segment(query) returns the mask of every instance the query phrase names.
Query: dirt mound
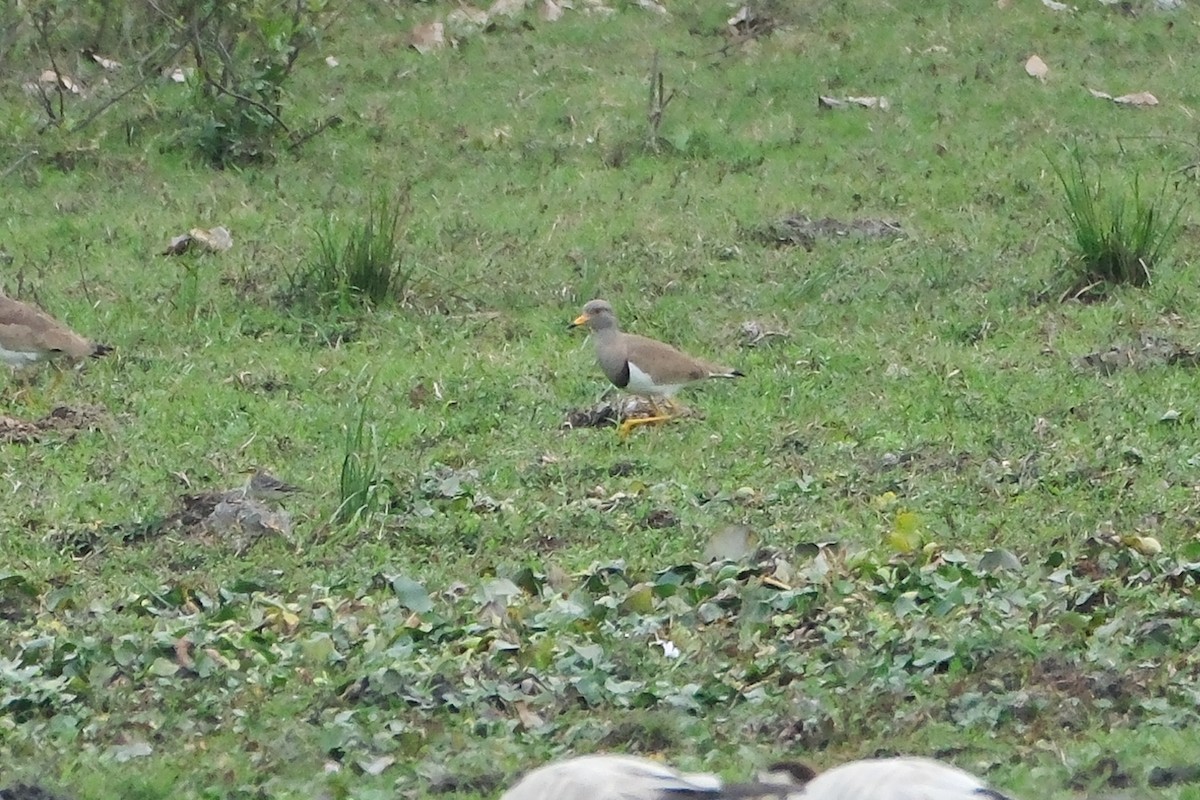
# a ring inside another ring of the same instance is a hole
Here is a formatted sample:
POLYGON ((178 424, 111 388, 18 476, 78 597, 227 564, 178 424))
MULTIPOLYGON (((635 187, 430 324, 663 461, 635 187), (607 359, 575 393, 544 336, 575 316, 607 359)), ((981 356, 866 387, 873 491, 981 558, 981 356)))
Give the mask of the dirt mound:
POLYGON ((0 415, 0 444, 31 444, 41 441, 47 433, 65 434, 69 437, 81 431, 101 429, 108 416, 106 409, 95 406, 82 406, 78 407, 58 406, 43 418, 35 421, 30 421, 4 415, 0 415))

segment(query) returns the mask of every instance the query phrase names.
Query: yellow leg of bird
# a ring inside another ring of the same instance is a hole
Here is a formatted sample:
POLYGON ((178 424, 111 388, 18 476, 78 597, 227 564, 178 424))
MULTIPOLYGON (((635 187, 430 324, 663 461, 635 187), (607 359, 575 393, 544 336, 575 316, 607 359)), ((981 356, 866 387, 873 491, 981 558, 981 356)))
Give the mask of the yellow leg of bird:
POLYGON ((53 407, 53 397, 61 386, 64 379, 64 372, 62 368, 57 368, 53 370, 55 373, 50 386, 44 397, 50 401, 53 407))
POLYGON ((646 397, 650 406, 651 416, 624 420, 617 428, 617 433, 620 439, 626 438, 635 427, 648 424, 657 424, 678 417, 677 406, 671 398, 664 396, 650 396, 646 397), (665 408, 660 403, 665 404, 665 408))
POLYGON ((634 427, 650 424, 655 424, 667 421, 673 419, 673 415, 659 414, 658 415, 647 417, 628 419, 621 423, 617 430, 619 438, 623 439, 627 437, 634 427))
POLYGON ((49 405, 49 411, 55 407, 54 398, 65 377, 63 370, 56 367, 51 367, 53 374, 47 387, 34 387, 34 381, 43 376, 34 375, 24 376, 20 379, 20 387, 14 396, 13 400, 28 408, 36 407, 40 409, 43 404, 49 405))
POLYGON ((30 398, 34 395, 32 377, 25 371, 14 369, 10 373, 9 387, 13 387, 7 395, 7 400, 14 407, 18 405, 27 406, 31 404, 30 398))

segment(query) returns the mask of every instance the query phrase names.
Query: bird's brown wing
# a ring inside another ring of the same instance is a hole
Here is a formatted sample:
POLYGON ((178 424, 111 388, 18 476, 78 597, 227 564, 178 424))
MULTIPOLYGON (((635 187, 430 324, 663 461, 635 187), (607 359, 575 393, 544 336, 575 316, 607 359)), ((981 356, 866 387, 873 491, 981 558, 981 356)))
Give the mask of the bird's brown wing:
POLYGON ((736 371, 689 355, 663 342, 634 334, 624 334, 627 341, 626 351, 629 359, 645 372, 652 373, 660 384, 684 384, 712 377, 740 376, 736 371))

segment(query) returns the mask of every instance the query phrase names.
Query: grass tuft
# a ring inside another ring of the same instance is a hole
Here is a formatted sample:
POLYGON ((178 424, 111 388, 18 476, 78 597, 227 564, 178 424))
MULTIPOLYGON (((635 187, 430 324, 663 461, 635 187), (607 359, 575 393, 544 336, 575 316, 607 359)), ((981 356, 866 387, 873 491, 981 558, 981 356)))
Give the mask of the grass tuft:
POLYGON ((339 308, 367 305, 374 307, 384 306, 403 293, 408 285, 412 270, 403 267, 397 234, 404 203, 379 193, 368 201, 364 212, 357 222, 341 229, 331 220, 327 222, 324 230, 316 233, 317 243, 315 256, 292 277, 292 296, 318 305, 339 308))
POLYGON ((358 419, 356 425, 347 428, 339 490, 339 504, 334 516, 335 523, 343 524, 370 515, 384 506, 386 501, 381 492, 385 485, 383 480, 374 426, 367 424, 369 388, 359 403, 358 419))
POLYGON ((1100 175, 1090 175, 1079 147, 1072 147, 1067 167, 1051 162, 1064 190, 1066 207, 1073 232, 1075 252, 1067 263, 1072 283, 1062 298, 1102 297, 1108 287, 1127 284, 1137 287, 1149 286, 1151 278, 1151 268, 1160 262, 1174 240, 1183 204, 1179 201, 1173 210, 1165 210, 1167 187, 1165 179, 1156 196, 1148 198, 1143 195, 1139 175, 1135 173, 1129 191, 1107 189, 1100 175))

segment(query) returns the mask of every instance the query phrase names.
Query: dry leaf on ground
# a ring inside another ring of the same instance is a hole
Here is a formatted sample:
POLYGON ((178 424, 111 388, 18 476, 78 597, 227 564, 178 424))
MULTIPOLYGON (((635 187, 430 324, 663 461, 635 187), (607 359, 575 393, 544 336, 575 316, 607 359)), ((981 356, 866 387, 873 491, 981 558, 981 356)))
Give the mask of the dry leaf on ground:
POLYGON ((543 727, 545 723, 542 717, 530 708, 527 703, 520 701, 516 701, 513 705, 514 709, 517 713, 521 726, 528 731, 536 730, 543 727))
POLYGON ((220 226, 210 229, 193 228, 189 232, 193 239, 210 252, 223 252, 232 248, 233 244, 231 235, 227 228, 220 226))
POLYGON ((818 104, 819 109, 839 109, 853 107, 886 110, 890 107, 890 102, 886 97, 878 96, 867 96, 859 97, 851 96, 843 98, 837 98, 819 95, 818 104))
POLYGON ((721 560, 734 561, 740 561, 748 558, 754 553, 758 546, 758 537, 749 526, 742 524, 731 524, 712 534, 707 542, 703 557, 705 561, 721 560))
POLYGON ((1157 106, 1159 102, 1155 95, 1149 92, 1140 92, 1123 95, 1115 97, 1105 92, 1088 88, 1088 92, 1095 98, 1109 100, 1117 104, 1133 106, 1157 106))
POLYGON ((1025 64, 1025 70, 1028 75, 1044 82, 1049 72, 1049 68, 1046 64, 1038 55, 1034 54, 1029 57, 1025 64))
POLYGON ((199 247, 209 252, 223 252, 231 249, 233 244, 231 234, 223 225, 210 229, 193 228, 186 234, 173 237, 162 255, 181 255, 194 247, 199 247))
POLYGON ((1138 92, 1113 98, 1113 102, 1126 105, 1145 106, 1153 106, 1158 105, 1159 101, 1154 94, 1147 92, 1138 92))
POLYGON ((39 82, 44 86, 48 87, 59 86, 72 94, 80 95, 83 91, 82 86, 69 76, 50 69, 43 71, 39 77, 39 82))
POLYGON ((602 16, 607 16, 615 13, 615 9, 604 4, 603 0, 583 0, 585 14, 598 14, 602 16))
POLYGON ((636 0, 638 6, 643 9, 650 11, 663 16, 669 15, 668 10, 662 5, 654 0, 636 0))
POLYGON ((84 55, 93 61, 103 69, 109 71, 118 71, 123 65, 119 62, 113 59, 108 58, 89 50, 85 50, 84 55))
POLYGON ((501 15, 506 16, 513 16, 524 10, 527 4, 527 0, 496 0, 488 10, 488 16, 493 17, 501 15))
POLYGON ((735 29, 740 28, 748 28, 754 19, 754 15, 751 11, 748 6, 742 6, 735 15, 728 19, 727 24, 735 29))
POLYGON ((443 24, 440 20, 415 26, 412 30, 409 37, 409 46, 417 50, 422 56, 446 47, 445 30, 443 24))
POLYGON ((1049 9, 1055 11, 1069 11, 1072 9, 1069 5, 1053 0, 1042 0, 1042 4, 1049 9))
POLYGON ((453 38, 467 38, 481 32, 489 24, 489 16, 487 11, 471 6, 462 6, 451 11, 446 15, 445 22, 446 27, 450 30, 453 38))
POLYGON ((194 669, 194 661, 191 655, 192 643, 184 635, 175 640, 174 645, 174 651, 176 658, 176 663, 181 667, 185 669, 194 669))

